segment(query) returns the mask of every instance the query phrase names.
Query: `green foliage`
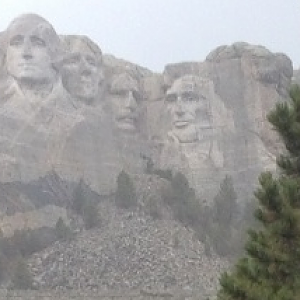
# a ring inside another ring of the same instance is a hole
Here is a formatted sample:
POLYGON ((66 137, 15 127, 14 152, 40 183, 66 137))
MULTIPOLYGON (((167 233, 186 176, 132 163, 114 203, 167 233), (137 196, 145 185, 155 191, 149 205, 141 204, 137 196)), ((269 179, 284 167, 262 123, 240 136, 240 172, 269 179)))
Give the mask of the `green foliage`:
POLYGON ((20 290, 32 289, 33 287, 33 280, 32 275, 28 269, 27 265, 24 260, 25 259, 20 258, 15 269, 14 274, 12 278, 12 284, 11 288, 14 289, 22 289, 20 290))
POLYGON ((94 227, 99 226, 100 222, 99 216, 96 203, 89 199, 86 194, 85 191, 85 184, 82 178, 74 190, 73 197, 73 201, 72 208, 76 213, 82 217, 86 229, 90 229, 94 227))
POLYGON ((226 176, 220 186, 220 190, 215 198, 213 207, 209 207, 201 204, 201 200, 197 198, 194 190, 189 185, 188 180, 184 174, 177 172, 172 178, 171 183, 171 187, 165 189, 162 195, 164 202, 172 209, 174 217, 186 226, 188 226, 194 230, 196 238, 205 243, 206 249, 212 248, 220 255, 226 255, 235 256, 240 246, 236 238, 236 232, 232 231, 236 224, 238 212, 237 206, 237 196, 233 186, 232 177, 226 176))
POLYGON ((6 256, 1 252, 0 253, 0 282, 1 282, 7 277, 8 267, 8 260, 6 256))
POLYGON ((45 237, 43 229, 36 230, 28 229, 24 229, 20 230, 16 230, 13 236, 8 237, 0 236, 0 282, 5 279, 9 278, 15 273, 16 263, 19 259, 25 258, 34 253, 43 249, 49 245, 56 240, 53 230, 49 229, 47 232, 51 231, 50 238, 47 234, 45 239, 45 237))
POLYGON ((179 221, 185 225, 191 227, 195 232, 196 237, 203 242, 207 240, 205 231, 207 228, 209 219, 208 214, 207 208, 200 204, 200 200, 196 197, 194 189, 191 188, 187 179, 185 175, 179 172, 172 176, 171 187, 164 192, 163 197, 164 202, 172 209, 174 217, 179 221))
POLYGON ((64 220, 60 217, 56 223, 55 229, 55 233, 58 239, 61 240, 68 240, 72 238, 73 236, 72 230, 65 224, 64 220))
POLYGON ((233 182, 231 177, 227 175, 222 182, 218 193, 214 199, 213 220, 221 226, 225 226, 228 227, 233 224, 237 217, 238 212, 237 195, 234 189, 233 182))
POLYGON ((117 179, 117 186, 115 198, 115 202, 118 207, 124 208, 126 209, 134 207, 137 205, 137 198, 135 188, 132 180, 129 175, 125 171, 121 171, 117 179))
POLYGON ((80 179, 79 183, 77 185, 74 190, 73 195, 73 199, 72 208, 77 214, 81 215, 83 212, 83 208, 85 204, 86 199, 84 191, 84 183, 83 179, 80 179))
POLYGON ((85 226, 86 229, 90 229, 96 227, 100 225, 100 221, 98 212, 97 205, 94 203, 90 201, 84 205, 83 210, 83 219, 85 226))
POLYGON ((154 174, 158 176, 163 179, 165 179, 171 181, 172 181, 173 177, 172 171, 169 169, 164 169, 166 170, 160 169, 154 169, 153 174, 154 174))
POLYGON ((196 226, 199 220, 201 212, 201 207, 199 201, 196 197, 195 192, 191 187, 190 189, 189 183, 185 175, 179 172, 172 177, 171 188, 167 194, 163 195, 165 203, 169 205, 173 211, 175 218, 186 225, 194 225, 196 226))
POLYGON ((239 260, 231 274, 224 273, 220 281, 221 285, 218 300, 232 300, 237 299, 250 300, 293 300, 300 299, 300 178, 300 87, 295 87, 290 91, 291 103, 279 103, 269 116, 269 120, 281 137, 285 144, 287 152, 280 156, 277 163, 281 170, 280 174, 276 177, 270 173, 263 173, 259 179, 260 186, 254 194, 260 204, 255 212, 255 219, 260 222, 260 227, 248 231, 248 239, 245 245, 246 256, 239 260))
POLYGON ((146 203, 145 207, 144 208, 146 213, 150 215, 153 219, 160 219, 162 218, 162 214, 160 210, 158 199, 154 198, 156 197, 151 197, 146 203))
POLYGON ((208 233, 211 242, 214 249, 218 254, 223 255, 230 255, 232 256, 236 254, 237 246, 236 242, 234 239, 235 234, 233 234, 234 226, 237 219, 238 210, 237 197, 235 190, 234 190, 232 178, 230 176, 226 176, 222 182, 221 182, 219 191, 214 200, 214 204, 211 210, 211 220, 208 233))

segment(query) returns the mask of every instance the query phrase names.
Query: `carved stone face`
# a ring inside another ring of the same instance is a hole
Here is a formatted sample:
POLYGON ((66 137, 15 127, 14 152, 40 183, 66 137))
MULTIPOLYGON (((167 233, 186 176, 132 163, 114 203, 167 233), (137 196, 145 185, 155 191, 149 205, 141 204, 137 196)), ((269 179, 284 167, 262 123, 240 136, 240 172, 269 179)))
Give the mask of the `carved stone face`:
POLYGON ((88 103, 94 101, 97 96, 99 92, 99 83, 102 78, 100 67, 100 63, 101 49, 91 49, 91 42, 86 39, 84 40, 76 40, 71 43, 70 48, 70 53, 67 54, 63 61, 61 72, 63 84, 67 91, 73 96, 88 103), (99 53, 94 53, 98 50, 99 53))
POLYGON ((209 99, 207 98, 205 89, 201 90, 201 83, 195 76, 185 76, 176 80, 167 92, 165 100, 166 100, 167 108, 170 113, 171 119, 171 124, 172 128, 170 133, 177 138, 179 142, 184 143, 194 142, 199 139, 198 132, 199 128, 210 128, 210 122, 209 99))
POLYGON ((113 117, 114 122, 117 128, 123 130, 132 132, 137 130, 138 110, 139 106, 139 102, 140 96, 138 90, 138 83, 133 78, 126 74, 122 74, 115 77, 112 82, 110 90, 110 99, 113 117))
POLYGON ((58 39, 55 32, 49 23, 37 15, 24 15, 14 20, 8 28, 7 31, 7 41, 6 64, 8 73, 18 81, 48 83, 53 81, 56 73, 53 67, 53 49, 51 49, 55 40, 58 39))

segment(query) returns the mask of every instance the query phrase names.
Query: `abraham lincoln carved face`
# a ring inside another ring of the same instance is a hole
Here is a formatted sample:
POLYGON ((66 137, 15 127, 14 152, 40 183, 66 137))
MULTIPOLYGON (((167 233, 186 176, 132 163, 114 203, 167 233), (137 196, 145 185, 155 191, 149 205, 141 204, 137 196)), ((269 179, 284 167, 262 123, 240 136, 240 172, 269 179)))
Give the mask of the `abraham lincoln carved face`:
POLYGON ((190 75, 186 75, 174 81, 173 85, 167 90, 165 99, 167 110, 169 113, 171 120, 171 130, 169 133, 181 143, 185 143, 196 142, 199 138, 199 130, 211 127, 211 116, 209 106, 208 90, 207 86, 203 83, 199 77, 190 75))

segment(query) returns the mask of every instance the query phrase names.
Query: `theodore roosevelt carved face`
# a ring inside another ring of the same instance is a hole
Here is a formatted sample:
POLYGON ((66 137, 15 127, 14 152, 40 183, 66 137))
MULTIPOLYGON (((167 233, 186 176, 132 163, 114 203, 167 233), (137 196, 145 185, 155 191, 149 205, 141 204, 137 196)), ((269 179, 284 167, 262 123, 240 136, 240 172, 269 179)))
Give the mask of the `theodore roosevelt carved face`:
POLYGON ((109 100, 115 126, 119 129, 133 132, 137 130, 137 126, 139 114, 139 106, 141 98, 139 86, 138 81, 127 73, 124 73, 113 76, 110 86, 109 93, 109 100))

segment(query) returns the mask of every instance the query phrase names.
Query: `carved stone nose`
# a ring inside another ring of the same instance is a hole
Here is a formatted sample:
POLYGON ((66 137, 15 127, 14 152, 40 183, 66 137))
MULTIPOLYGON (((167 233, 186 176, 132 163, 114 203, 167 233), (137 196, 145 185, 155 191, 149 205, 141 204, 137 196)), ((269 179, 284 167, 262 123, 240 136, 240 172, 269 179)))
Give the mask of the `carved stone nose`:
POLYGON ((126 99, 126 107, 133 108, 136 106, 136 101, 132 93, 132 91, 129 91, 128 95, 126 99))
POLYGON ((176 114, 180 115, 184 114, 183 104, 181 98, 178 98, 177 103, 176 101, 176 106, 175 108, 176 114))
POLYGON ((81 73, 83 76, 90 76, 91 75, 91 71, 89 69, 85 68, 84 67, 81 73))
POLYGON ((31 47, 28 43, 28 42, 24 44, 23 51, 23 58, 26 59, 31 59, 33 57, 31 49, 31 47))
POLYGON ((80 61, 80 70, 82 75, 87 76, 91 75, 91 71, 89 67, 88 68, 88 64, 85 59, 82 58, 80 61))

